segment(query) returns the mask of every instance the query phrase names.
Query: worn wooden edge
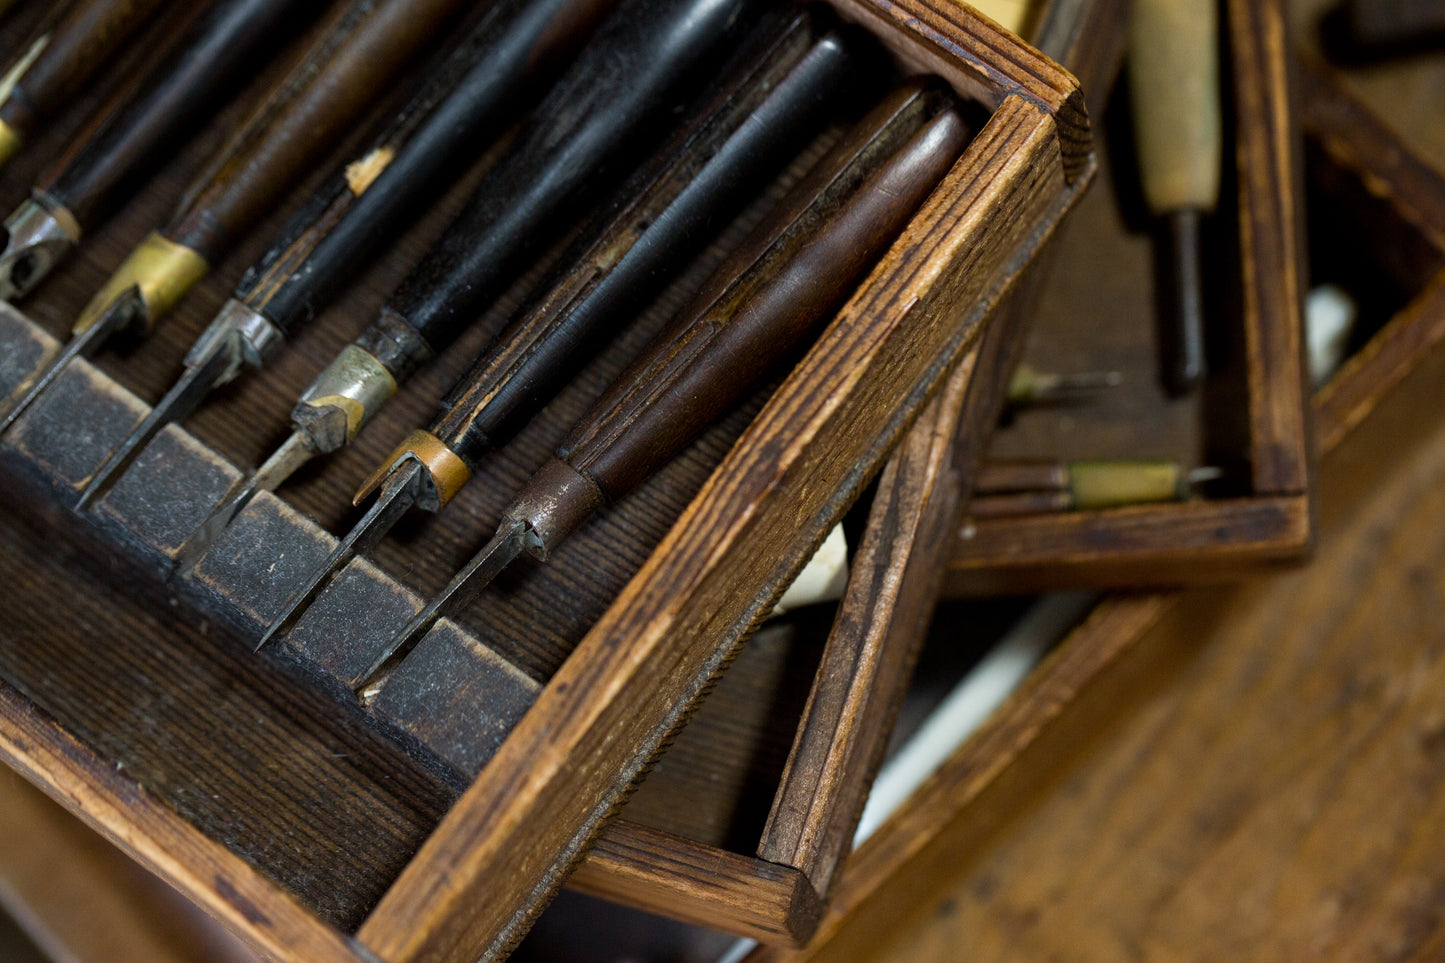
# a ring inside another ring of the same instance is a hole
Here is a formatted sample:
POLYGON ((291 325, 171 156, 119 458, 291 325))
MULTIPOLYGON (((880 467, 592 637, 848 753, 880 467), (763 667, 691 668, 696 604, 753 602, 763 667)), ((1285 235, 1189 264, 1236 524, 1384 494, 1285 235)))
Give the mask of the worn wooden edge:
POLYGON ((885 454, 976 337, 980 322, 1077 194, 1065 183, 1055 124, 1049 115, 1022 97, 1009 97, 890 252, 763 410, 629 586, 557 673, 535 705, 358 932, 362 941, 390 962, 497 958, 519 939, 633 779, 741 639, 878 467, 885 454), (913 388, 900 400, 899 384, 913 388))
POLYGON ((1251 471, 1254 491, 1265 495, 1307 493, 1314 463, 1305 357, 1303 311, 1304 289, 1308 275, 1304 247, 1303 158, 1292 65, 1294 61, 1283 0, 1227 0, 1229 42, 1233 79, 1240 252, 1242 268, 1242 305, 1247 354, 1251 471))
POLYGON ((822 915, 823 903, 805 875, 795 868, 721 850, 621 819, 613 821, 568 879, 568 888, 703 927, 767 943, 801 945, 811 937, 822 915))
POLYGON ((1124 584, 1142 587, 1166 587, 1178 583, 1185 568, 1190 582, 1237 580, 1247 568, 1269 562, 1296 562, 1312 546, 1313 506, 1306 495, 1279 495, 1237 499, 1132 506, 1067 514, 1066 519, 1044 514, 1015 519, 964 519, 957 532, 944 591, 955 598, 1072 588, 1101 588, 1124 584))
POLYGON ((1087 180, 1092 166, 1092 136, 1084 97, 1077 79, 1057 63, 962 2, 954 0, 828 0, 844 19, 863 25, 912 70, 940 75, 960 93, 996 109, 1008 96, 1022 96, 1055 117, 1065 181, 1087 180))
POLYGON ((953 470, 956 445, 981 445, 982 438, 961 439, 957 431, 963 401, 972 379, 976 354, 971 351, 912 429, 883 472, 843 600, 825 649, 758 851, 759 858, 798 868, 825 897, 838 865, 848 849, 934 609, 951 527, 959 505, 960 483, 953 470))
POLYGON ((950 560, 944 594, 957 597, 1023 593, 1073 587, 1166 586, 1231 579, 1286 560, 1303 560, 1311 550, 1315 495, 1310 485, 1315 455, 1303 352, 1304 211, 1300 210, 1302 149, 1282 0, 1229 0, 1228 13, 1237 119, 1235 159, 1239 182, 1239 220, 1252 495, 1247 498, 969 521, 959 529, 950 560))
POLYGON ((364 948, 327 925, 225 847, 200 832, 118 770, 104 763, 7 683, 0 683, 0 759, 147 869, 161 877, 259 951, 285 963, 313 963, 318 960, 378 963, 364 948))

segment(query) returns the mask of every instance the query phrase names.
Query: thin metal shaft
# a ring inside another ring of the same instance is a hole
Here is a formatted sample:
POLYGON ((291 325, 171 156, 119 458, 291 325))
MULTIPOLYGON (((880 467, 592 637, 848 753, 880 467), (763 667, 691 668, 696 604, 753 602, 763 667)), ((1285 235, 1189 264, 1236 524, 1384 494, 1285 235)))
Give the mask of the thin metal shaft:
POLYGON ((240 514, 255 496, 262 491, 273 491, 316 454, 304 433, 294 432, 257 471, 235 483, 227 494, 210 514, 192 533, 179 551, 177 573, 188 572, 204 557, 214 542, 236 516, 240 514))
POLYGON ((70 362, 75 359, 92 357, 110 336, 125 326, 129 315, 128 302, 124 299, 117 302, 83 333, 73 336, 63 349, 33 383, 26 393, 5 416, 0 425, 0 434, 4 434, 13 424, 56 380, 70 362))
POLYGON ((108 489, 134 462, 144 448, 166 425, 186 418, 195 410, 214 387, 235 365, 235 348, 225 340, 217 340, 199 363, 189 368, 135 430, 109 458, 92 479, 81 496, 77 507, 83 509, 108 489))
POLYGON ((426 474, 425 467, 413 460, 406 462, 389 476, 372 507, 361 520, 336 547, 323 564, 313 573, 304 586, 290 597, 281 613, 274 619, 256 646, 257 652, 278 634, 288 631, 297 619, 352 559, 371 550, 416 501, 426 474))
POLYGON ((1206 373, 1205 316, 1202 268, 1201 215, 1198 210, 1184 209, 1168 215, 1169 302, 1166 310, 1172 312, 1170 330, 1165 333, 1166 363, 1164 384, 1171 394, 1178 396, 1190 393, 1204 380, 1206 373))
POLYGON ((453 615, 474 601, 484 588, 522 552, 527 526, 522 522, 509 520, 503 523, 494 537, 470 562, 455 575, 444 591, 425 606, 390 642, 373 663, 355 690, 363 701, 369 702, 395 669, 426 635, 438 619, 453 615))

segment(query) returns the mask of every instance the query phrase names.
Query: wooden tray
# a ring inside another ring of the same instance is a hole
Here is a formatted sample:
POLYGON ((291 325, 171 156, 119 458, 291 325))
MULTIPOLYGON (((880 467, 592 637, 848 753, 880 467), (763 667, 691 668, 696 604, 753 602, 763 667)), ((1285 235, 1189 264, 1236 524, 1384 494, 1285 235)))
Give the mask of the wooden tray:
MULTIPOLYGON (((1373 437, 1368 416, 1401 384, 1409 381, 1391 416, 1397 429, 1415 397, 1428 404, 1445 358, 1438 349, 1445 336, 1445 170, 1427 163, 1398 130, 1445 140, 1441 88, 1413 83, 1445 63, 1404 65, 1376 85, 1356 85, 1354 78, 1323 66, 1308 55, 1299 109, 1307 148, 1312 271, 1320 281, 1356 282, 1360 276, 1390 277, 1383 289, 1361 290, 1364 325, 1356 350, 1329 382, 1312 396, 1319 451, 1366 464, 1389 455, 1373 437), (1335 273, 1352 254, 1358 274, 1351 279, 1335 273), (1433 90, 1434 94, 1407 99, 1409 90, 1433 90), (1393 129, 1376 110, 1394 111, 1393 129), (1361 90, 1372 95, 1369 107, 1359 96, 1361 90)), ((933 776, 845 865, 818 934, 804 951, 758 948, 747 961, 851 959, 863 954, 913 908, 923 906, 931 888, 963 854, 978 850, 1034 785, 1084 742, 1141 675, 1134 651, 1159 622, 1194 607, 1178 607, 1182 592, 1116 595, 1103 601, 1034 673, 1008 703, 933 776)))
MULTIPOLYGON (((579 543, 630 546, 605 573, 623 592, 564 612, 575 638, 490 650, 493 609, 433 634, 407 664, 448 669, 413 676, 450 683, 365 714, 334 685, 344 667, 300 646, 255 660, 232 632, 252 635, 285 583, 265 582, 250 596, 220 594, 218 576, 160 587, 146 572, 163 571, 188 513, 206 510, 204 500, 145 514, 117 488, 86 527, 65 510, 92 463, 45 454, 46 431, 21 431, 0 457, 14 483, 3 520, 7 626, 0 649, 0 749, 10 763, 258 946, 284 959, 466 959, 503 953, 555 889, 668 734, 863 486, 977 336, 983 319, 1092 173, 1087 119, 1073 78, 962 7, 840 1, 838 12, 872 30, 905 68, 934 70, 990 112, 986 126, 897 247, 781 388, 706 437, 658 484, 579 543), (455 803, 454 785, 481 774, 455 803)), ((807 819, 767 835, 801 865, 778 864, 649 826, 617 824, 590 849, 583 881, 591 889, 761 936, 803 937, 819 906, 806 872, 836 860, 797 835, 823 823, 807 819)), ((211 473, 216 486, 279 435, 289 398, 349 332, 337 324, 304 339, 287 358, 167 434, 164 468, 211 473)), ((400 570, 426 591, 471 551, 497 499, 554 443, 554 434, 621 361, 626 345, 601 359, 494 468, 498 484, 442 526, 402 534, 359 573, 393 594, 393 617, 418 602, 386 573, 400 570)), ((97 404, 99 432, 124 431, 168 382, 184 349, 263 240, 250 244, 146 347, 75 369, 75 400, 97 404)), ((426 374, 346 456, 257 511, 293 527, 309 513, 336 529, 343 493, 431 404, 475 343, 426 374)), ((230 119, 222 117, 207 142, 186 151, 143 202, 113 223, 26 306, 44 327, 57 331, 169 201, 230 119)), ((334 312, 364 323, 428 236, 424 225, 334 312)), ((13 315, 2 320, 17 343, 44 350, 46 337, 13 315)), ((18 165, 11 192, 35 172, 18 165)), ((13 380, 25 354, 9 352, 13 380)))
POLYGON ((1161 585, 1239 577, 1255 564, 1300 558, 1309 548, 1311 450, 1301 343, 1303 233, 1298 207, 1298 138, 1289 71, 1265 29, 1268 4, 1226 4, 1228 60, 1233 92, 1233 177, 1226 176, 1224 197, 1237 197, 1237 211, 1222 205, 1209 236, 1221 257, 1211 272, 1211 378, 1202 390, 1187 398, 1169 400, 1159 383, 1152 248, 1133 170, 1126 104, 1105 110, 1110 136, 1099 139, 1108 172, 1060 235, 1024 317, 1032 333, 1024 356, 1045 371, 1119 371, 1124 383, 1081 404, 1021 411, 995 434, 990 459, 1175 458, 1187 467, 1218 466, 1227 476, 1206 498, 1186 502, 996 518, 965 518, 954 545, 945 592, 954 596, 984 596, 1070 587, 1161 585))

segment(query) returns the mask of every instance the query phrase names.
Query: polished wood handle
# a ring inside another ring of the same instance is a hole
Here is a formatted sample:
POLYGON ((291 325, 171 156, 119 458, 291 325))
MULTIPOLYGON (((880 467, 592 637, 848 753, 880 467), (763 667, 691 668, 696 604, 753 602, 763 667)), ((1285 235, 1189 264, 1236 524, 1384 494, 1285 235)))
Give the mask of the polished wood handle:
POLYGON ((556 240, 585 195, 595 196, 615 186, 660 142, 716 64, 754 18, 741 15, 753 0, 629 0, 604 22, 481 185, 473 199, 391 299, 387 310, 410 326, 433 353, 444 349, 504 291, 544 245, 556 240))
POLYGON ((616 0, 503 0, 490 8, 436 69, 429 70, 421 90, 369 145, 314 195, 238 288, 237 296, 291 337, 363 265, 433 204, 475 161, 504 128, 529 108, 616 0))
POLYGON ((68 104, 122 45, 137 32, 162 5, 163 0, 76 0, 43 37, 43 48, 16 81, 0 108, 0 123, 7 129, 6 134, 23 139, 68 104))
POLYGON ((860 65, 838 34, 826 36, 808 49, 810 30, 807 16, 795 13, 786 29, 757 31, 766 48, 741 70, 727 70, 721 98, 621 190, 625 202, 601 231, 584 230, 586 242, 563 258, 566 269, 561 278, 548 283, 548 294, 497 338, 448 399, 432 431, 463 459, 475 465, 491 447, 507 443, 595 351, 602 341, 615 335, 647 305, 816 133, 845 97, 860 65))
POLYGON ((100 118, 96 129, 63 158, 52 176, 42 180, 41 189, 86 229, 108 217, 172 153, 220 108, 272 50, 303 28, 322 5, 322 0, 220 0, 208 8, 173 41, 170 50, 130 97, 100 118))
POLYGON ((914 87, 892 97, 861 123, 780 206, 780 215, 767 220, 738 253, 748 262, 740 273, 735 257, 719 272, 726 280, 682 312, 677 323, 630 367, 581 422, 557 455, 532 481, 508 511, 508 517, 525 523, 545 551, 566 535, 603 499, 620 499, 658 469, 790 356, 830 317, 880 258, 959 157, 969 140, 969 127, 942 92, 914 87), (548 489, 559 477, 575 479, 564 490, 548 489))
POLYGON ((308 172, 393 83, 396 77, 463 5, 463 0, 353 0, 336 14, 321 37, 255 111, 191 187, 172 220, 161 234, 214 264, 308 172))

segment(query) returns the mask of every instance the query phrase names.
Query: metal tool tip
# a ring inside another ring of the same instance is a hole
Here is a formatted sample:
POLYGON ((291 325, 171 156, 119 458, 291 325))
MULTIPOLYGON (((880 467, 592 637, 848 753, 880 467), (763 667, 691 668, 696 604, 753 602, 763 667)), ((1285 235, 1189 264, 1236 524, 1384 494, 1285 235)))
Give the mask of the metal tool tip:
POLYGON ((134 462, 146 445, 171 422, 182 420, 189 416, 224 375, 230 371, 233 361, 229 345, 218 342, 200 361, 192 365, 125 441, 111 455, 93 478, 82 495, 77 507, 83 509, 109 488, 134 462))
POLYGON ((1209 466, 1195 468, 1188 472, 1186 477, 1190 486, 1196 486, 1220 479, 1224 476, 1224 472, 1221 468, 1209 466))
POLYGON ((423 607, 385 647, 353 690, 369 701, 395 670, 441 618, 453 616, 471 603, 492 580, 522 552, 527 535, 527 527, 524 522, 506 519, 491 541, 456 574, 443 592, 423 607))
POLYGON ((117 309, 103 315, 97 322, 71 338, 60 352, 53 356, 47 365, 36 377, 22 396, 6 413, 0 424, 0 434, 4 434, 39 397, 43 395, 72 361, 79 358, 92 356, 114 332, 124 325, 125 313, 117 309))

